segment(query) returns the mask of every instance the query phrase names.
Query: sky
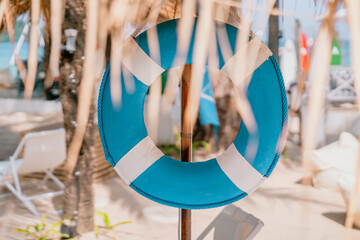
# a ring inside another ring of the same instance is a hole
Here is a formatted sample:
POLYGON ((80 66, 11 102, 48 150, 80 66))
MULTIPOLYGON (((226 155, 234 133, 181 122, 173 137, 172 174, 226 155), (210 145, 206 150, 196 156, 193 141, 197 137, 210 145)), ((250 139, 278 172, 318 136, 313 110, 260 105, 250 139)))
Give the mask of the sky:
MULTIPOLYGON (((284 38, 279 41, 281 42, 285 42, 285 40, 290 39, 295 40, 295 31, 296 19, 300 20, 301 26, 301 30, 306 34, 308 38, 315 38, 319 29, 321 21, 317 21, 314 19, 323 16, 326 12, 326 4, 321 4, 322 1, 319 1, 315 6, 314 0, 279 0, 280 8, 283 9, 285 15, 291 15, 289 16, 279 16, 279 28, 282 32, 284 38)), ((264 22, 268 23, 264 17, 266 14, 259 12, 255 12, 253 18, 252 30, 260 36, 263 31, 262 40, 267 41, 267 36, 268 26, 264 27, 264 22)), ((347 24, 343 22, 337 22, 335 25, 335 29, 338 33, 339 39, 345 40, 349 40, 349 34, 347 24)), ((256 8, 264 8, 266 4, 267 0, 255 0, 256 8)), ((344 7, 341 5, 340 9, 344 7)))

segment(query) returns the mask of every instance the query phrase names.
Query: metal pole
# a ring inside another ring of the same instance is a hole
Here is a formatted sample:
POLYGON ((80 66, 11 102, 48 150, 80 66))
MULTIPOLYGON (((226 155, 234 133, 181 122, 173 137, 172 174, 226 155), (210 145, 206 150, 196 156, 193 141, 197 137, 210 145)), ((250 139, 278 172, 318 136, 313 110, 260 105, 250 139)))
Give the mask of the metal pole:
MULTIPOLYGON (((188 100, 189 89, 191 78, 191 65, 185 65, 183 73, 181 83, 181 153, 180 157, 182 162, 192 162, 192 130, 191 123, 185 120, 184 117, 185 107, 189 107, 188 100)), ((181 209, 180 212, 180 240, 191 240, 191 210, 181 209)))

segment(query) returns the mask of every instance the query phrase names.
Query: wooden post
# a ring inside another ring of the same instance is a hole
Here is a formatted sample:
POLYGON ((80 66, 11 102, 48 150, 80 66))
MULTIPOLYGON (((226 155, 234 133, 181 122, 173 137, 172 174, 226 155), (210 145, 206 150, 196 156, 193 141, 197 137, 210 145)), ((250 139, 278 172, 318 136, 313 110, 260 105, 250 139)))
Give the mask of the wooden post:
MULTIPOLYGON (((181 86, 181 153, 180 158, 182 162, 192 162, 192 129, 191 122, 185 120, 184 116, 185 108, 190 106, 187 101, 188 99, 189 89, 191 78, 191 65, 185 65, 182 77, 181 86)), ((180 212, 180 240, 191 240, 191 210, 181 209, 180 212)))
POLYGON ((299 20, 297 18, 296 20, 295 37, 296 54, 298 63, 298 74, 301 70, 301 62, 300 57, 301 41, 301 24, 299 20))
MULTIPOLYGON (((280 17, 273 15, 271 15, 269 19, 269 48, 272 52, 276 60, 279 62, 278 49, 279 31, 279 22, 278 18, 280 17)), ((274 8, 277 9, 279 8, 279 1, 277 0, 276 1, 274 5, 274 8)))

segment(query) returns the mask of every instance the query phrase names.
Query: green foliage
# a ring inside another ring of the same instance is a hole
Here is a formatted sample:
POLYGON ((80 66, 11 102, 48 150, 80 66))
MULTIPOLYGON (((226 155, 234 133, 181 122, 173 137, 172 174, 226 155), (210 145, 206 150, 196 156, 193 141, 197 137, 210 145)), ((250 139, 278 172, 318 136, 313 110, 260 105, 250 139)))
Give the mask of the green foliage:
POLYGON ((285 161, 286 160, 288 159, 287 151, 287 147, 285 146, 283 150, 282 155, 285 161))
MULTIPOLYGON (((103 222, 104 226, 99 226, 95 224, 94 227, 97 239, 98 237, 99 239, 100 232, 100 228, 104 229, 107 231, 111 231, 115 228, 121 225, 131 223, 131 221, 127 221, 121 222, 115 224, 111 224, 108 214, 104 212, 102 212, 95 210, 95 214, 96 214, 102 217, 103 222)), ((110 232, 110 236, 115 240, 118 238, 110 232)))
POLYGON ((175 155, 179 155, 180 153, 180 148, 175 145, 169 144, 167 144, 161 147, 161 148, 163 151, 165 155, 170 156, 175 155))
POLYGON ((41 218, 41 222, 37 224, 31 225, 27 225, 25 229, 18 228, 13 230, 24 234, 32 238, 30 239, 38 240, 59 239, 57 238, 63 237, 67 238, 70 237, 66 234, 62 234, 59 230, 56 230, 60 227, 62 220, 59 220, 49 227, 48 227, 46 223, 45 224, 46 216, 44 213, 41 218))
MULTIPOLYGON (((161 148, 165 155, 169 156, 174 155, 179 155, 180 153, 180 135, 179 133, 175 135, 176 139, 176 140, 175 144, 167 144, 161 147, 161 148)), ((192 149, 193 151, 200 147, 204 147, 206 149, 204 150, 210 151, 210 145, 205 141, 196 141, 192 143, 192 149)))
POLYGON ((210 148, 209 144, 205 141, 197 141, 193 143, 192 146, 192 150, 196 150, 197 148, 201 146, 204 147, 208 152, 210 149, 210 148))
POLYGON ((180 133, 179 133, 175 135, 175 144, 167 144, 160 147, 164 154, 171 157, 172 156, 179 156, 180 154, 180 133))

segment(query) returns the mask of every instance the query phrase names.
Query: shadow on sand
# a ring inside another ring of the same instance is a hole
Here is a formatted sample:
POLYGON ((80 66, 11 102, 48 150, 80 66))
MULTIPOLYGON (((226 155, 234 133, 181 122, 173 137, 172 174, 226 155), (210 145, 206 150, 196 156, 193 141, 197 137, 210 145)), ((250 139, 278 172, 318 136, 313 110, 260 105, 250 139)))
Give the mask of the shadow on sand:
MULTIPOLYGON (((345 226, 346 212, 326 212, 321 214, 323 215, 323 216, 343 226, 345 226)), ((360 228, 355 226, 354 225, 353 229, 360 230, 360 228)))

